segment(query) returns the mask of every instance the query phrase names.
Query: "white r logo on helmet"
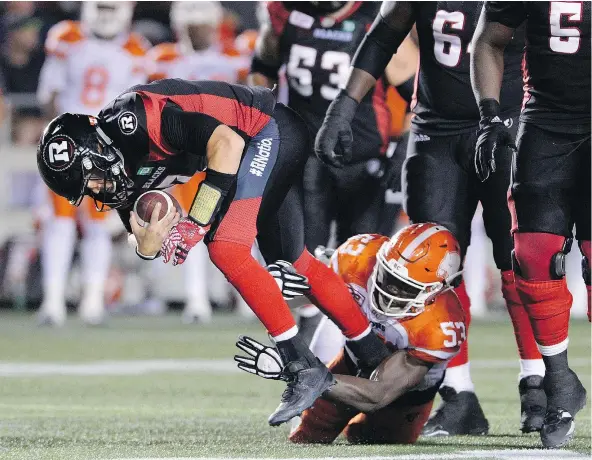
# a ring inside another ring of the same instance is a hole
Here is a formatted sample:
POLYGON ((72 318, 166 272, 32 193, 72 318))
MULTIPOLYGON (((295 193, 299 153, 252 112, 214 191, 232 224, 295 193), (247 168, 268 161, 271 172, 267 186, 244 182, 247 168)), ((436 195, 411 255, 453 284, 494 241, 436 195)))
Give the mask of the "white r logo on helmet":
POLYGON ((118 118, 118 124, 120 129, 123 134, 127 135, 131 135, 136 131, 137 127, 137 117, 133 112, 127 111, 121 114, 118 118))

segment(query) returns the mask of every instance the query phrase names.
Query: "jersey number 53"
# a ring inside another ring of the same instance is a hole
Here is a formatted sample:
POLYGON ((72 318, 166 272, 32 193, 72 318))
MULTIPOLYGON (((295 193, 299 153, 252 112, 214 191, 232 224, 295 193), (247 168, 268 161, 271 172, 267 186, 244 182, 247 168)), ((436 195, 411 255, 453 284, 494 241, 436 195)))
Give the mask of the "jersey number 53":
POLYGON ((448 337, 443 343, 444 346, 452 348, 461 345, 466 339, 466 330, 464 322, 444 322, 440 323, 440 327, 444 334, 448 337))

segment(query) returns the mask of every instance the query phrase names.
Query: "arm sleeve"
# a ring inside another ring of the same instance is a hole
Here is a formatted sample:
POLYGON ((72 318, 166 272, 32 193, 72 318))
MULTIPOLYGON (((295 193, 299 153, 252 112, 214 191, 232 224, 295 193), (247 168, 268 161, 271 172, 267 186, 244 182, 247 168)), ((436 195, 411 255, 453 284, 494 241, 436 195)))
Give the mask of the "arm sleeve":
POLYGON ((172 106, 165 106, 162 112, 161 123, 161 132, 163 137, 170 146, 176 150, 201 156, 205 156, 208 142, 213 132, 219 125, 224 124, 215 118, 205 114, 197 112, 186 112, 179 108, 172 106))
POLYGON ((484 7, 486 20, 489 22, 496 22, 511 28, 517 28, 527 17, 527 13, 525 7, 524 2, 485 1, 484 7))

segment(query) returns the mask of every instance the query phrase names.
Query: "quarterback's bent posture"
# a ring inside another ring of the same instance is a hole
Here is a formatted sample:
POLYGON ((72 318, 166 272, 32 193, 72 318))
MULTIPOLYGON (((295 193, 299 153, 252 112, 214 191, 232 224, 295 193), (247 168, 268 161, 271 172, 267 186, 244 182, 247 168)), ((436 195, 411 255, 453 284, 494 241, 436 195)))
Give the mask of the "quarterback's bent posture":
MULTIPOLYGON (((391 238, 374 234, 358 235, 347 240, 332 256, 331 266, 348 285, 362 312, 370 321, 374 330, 384 338, 393 353, 369 376, 358 366, 347 345, 329 366, 338 381, 303 414, 300 425, 289 437, 295 443, 331 443, 343 430, 350 443, 412 443, 416 441, 428 417, 448 361, 457 354, 466 336, 464 312, 450 282, 460 275, 460 246, 452 234, 442 226, 431 224, 414 224, 403 229, 391 238)), ((276 356, 273 350, 243 336, 236 345, 254 357, 235 357, 242 369, 269 378, 283 378, 281 373, 271 373, 263 360, 276 356)))
POLYGON ((276 281, 251 255, 251 247, 256 237, 262 253, 268 261, 283 259, 291 263, 310 283, 310 297, 341 326, 357 356, 370 368, 375 368, 389 351, 373 332, 340 278, 306 251, 304 242, 301 175, 310 150, 308 129, 295 112, 276 102, 272 92, 264 88, 252 88, 220 82, 165 79, 149 84, 132 87, 107 105, 97 116, 64 114, 50 122, 41 138, 37 155, 38 167, 45 182, 53 191, 78 205, 85 194, 95 199, 98 206, 116 208, 128 229, 136 238, 138 255, 149 260, 162 255, 165 262, 182 263, 191 249, 204 238, 211 259, 237 289, 262 322, 276 342, 288 373, 293 377, 278 409, 269 419, 270 424, 278 425, 301 413, 334 382, 331 374, 304 344, 276 281), (149 189, 163 189, 190 179, 195 173, 205 169, 206 177, 199 187, 187 218, 173 213, 143 229, 130 209, 138 195, 149 189))

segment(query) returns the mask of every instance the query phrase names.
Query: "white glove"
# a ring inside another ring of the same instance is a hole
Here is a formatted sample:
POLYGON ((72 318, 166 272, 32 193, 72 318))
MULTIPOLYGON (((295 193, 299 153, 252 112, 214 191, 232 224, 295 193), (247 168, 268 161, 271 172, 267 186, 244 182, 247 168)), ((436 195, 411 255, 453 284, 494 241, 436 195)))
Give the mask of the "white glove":
POLYGON ((279 260, 265 267, 274 278, 280 289, 285 300, 291 300, 296 297, 302 296, 309 292, 310 286, 306 277, 297 273, 293 266, 288 262, 281 260, 279 260))
POLYGON ((267 379, 280 380, 286 380, 286 376, 282 373, 283 365, 280 355, 276 349, 265 345, 247 336, 241 335, 236 343, 237 347, 248 354, 250 356, 243 356, 235 355, 234 359, 237 363, 238 368, 242 370, 267 379))

